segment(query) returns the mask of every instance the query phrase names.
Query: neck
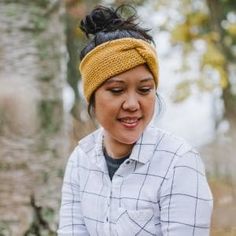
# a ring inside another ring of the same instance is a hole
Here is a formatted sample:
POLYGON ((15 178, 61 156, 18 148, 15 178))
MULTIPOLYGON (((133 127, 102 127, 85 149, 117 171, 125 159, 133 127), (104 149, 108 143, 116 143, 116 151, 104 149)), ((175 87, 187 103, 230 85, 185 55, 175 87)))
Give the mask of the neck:
POLYGON ((115 140, 113 140, 106 135, 104 135, 104 144, 103 142, 104 147, 106 150, 107 154, 111 157, 115 159, 119 159, 126 156, 130 154, 132 150, 132 148, 134 144, 127 144, 121 143, 115 140))

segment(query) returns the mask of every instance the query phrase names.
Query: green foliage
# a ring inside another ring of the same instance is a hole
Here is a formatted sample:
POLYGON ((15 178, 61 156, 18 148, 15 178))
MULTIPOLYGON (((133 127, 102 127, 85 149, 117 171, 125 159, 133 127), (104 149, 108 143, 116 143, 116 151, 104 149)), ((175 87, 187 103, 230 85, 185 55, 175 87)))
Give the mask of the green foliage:
POLYGON ((172 35, 172 42, 177 43, 190 43, 194 40, 197 39, 206 33, 206 28, 208 24, 209 18, 209 16, 205 13, 199 11, 196 11, 186 14, 184 23, 178 24, 173 28, 173 29, 171 33, 172 35))
POLYGON ((173 93, 171 97, 172 101, 177 102, 181 102, 183 101, 191 95, 191 85, 193 84, 192 81, 188 80, 184 80, 184 81, 178 84, 175 91, 173 93))
MULTIPOLYGON (((205 43, 206 48, 205 52, 200 55, 200 67, 202 74, 196 84, 200 90, 215 88, 215 86, 210 85, 209 81, 205 81, 207 77, 203 75, 207 69, 213 70, 219 75, 219 81, 218 85, 224 90, 231 86, 229 79, 229 64, 235 64, 236 56, 235 50, 232 49, 236 46, 236 23, 230 22, 228 16, 231 14, 236 15, 236 4, 234 0, 209 1, 205 0, 205 8, 197 6, 193 0, 179 0, 179 3, 185 6, 185 10, 181 12, 183 19, 182 21, 174 26, 171 31, 171 40, 174 45, 181 44, 184 52, 183 59, 183 63, 187 62, 186 58, 188 58, 189 54, 195 50, 194 44, 198 39, 205 43)), ((177 91, 172 96, 174 102, 182 101, 190 96, 188 83, 183 82, 175 88, 177 91)))
POLYGON ((175 43, 185 43, 189 42, 194 38, 194 34, 191 32, 191 28, 190 28, 189 24, 185 23, 177 25, 176 26, 172 31, 171 34, 172 38, 172 42, 175 43))
POLYGON ((228 27, 227 25, 226 31, 230 36, 234 38, 235 41, 236 37, 236 23, 230 23, 229 25, 228 23, 228 27))

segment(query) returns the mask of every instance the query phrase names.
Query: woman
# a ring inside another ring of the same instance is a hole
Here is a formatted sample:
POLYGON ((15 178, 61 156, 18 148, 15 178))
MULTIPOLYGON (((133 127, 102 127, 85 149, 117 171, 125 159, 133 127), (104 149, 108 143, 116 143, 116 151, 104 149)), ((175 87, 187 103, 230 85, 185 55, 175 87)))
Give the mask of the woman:
POLYGON ((155 104, 158 99, 156 92, 158 85, 158 62, 154 47, 150 45, 153 41, 147 30, 134 23, 135 17, 133 16, 127 19, 121 17, 119 13, 122 7, 115 9, 99 6, 94 9, 81 23, 81 28, 87 36, 94 35, 82 51, 81 56, 80 70, 83 81, 85 97, 88 103, 89 113, 93 113, 101 127, 96 131, 81 140, 69 158, 63 184, 60 216, 59 235, 77 235, 81 236, 90 235, 117 235, 121 236, 144 235, 188 236, 193 235, 205 236, 209 234, 210 221, 212 209, 212 196, 206 179, 203 165, 199 154, 183 140, 155 127, 150 124, 153 117, 155 104))

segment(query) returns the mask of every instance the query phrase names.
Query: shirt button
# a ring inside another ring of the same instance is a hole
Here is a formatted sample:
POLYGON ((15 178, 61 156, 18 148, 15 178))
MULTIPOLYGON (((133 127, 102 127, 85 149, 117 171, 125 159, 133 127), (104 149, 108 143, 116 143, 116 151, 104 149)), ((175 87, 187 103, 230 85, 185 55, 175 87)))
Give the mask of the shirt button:
POLYGON ((107 216, 106 219, 107 223, 109 220, 109 218, 107 216))

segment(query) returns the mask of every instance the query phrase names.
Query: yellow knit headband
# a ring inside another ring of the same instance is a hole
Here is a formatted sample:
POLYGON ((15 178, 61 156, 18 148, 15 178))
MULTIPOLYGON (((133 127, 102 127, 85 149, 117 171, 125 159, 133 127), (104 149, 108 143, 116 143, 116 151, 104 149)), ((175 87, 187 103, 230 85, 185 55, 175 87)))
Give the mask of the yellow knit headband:
POLYGON ((158 62, 156 53, 155 48, 145 41, 140 39, 130 38, 123 38, 106 42, 98 46, 88 53, 83 59, 79 67, 80 72, 82 76, 84 93, 84 95, 88 103, 92 94, 103 82, 112 77, 135 67, 142 64, 146 63, 150 70, 153 75, 156 86, 157 88, 158 80, 158 62))

